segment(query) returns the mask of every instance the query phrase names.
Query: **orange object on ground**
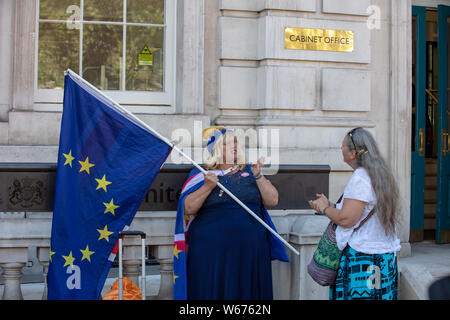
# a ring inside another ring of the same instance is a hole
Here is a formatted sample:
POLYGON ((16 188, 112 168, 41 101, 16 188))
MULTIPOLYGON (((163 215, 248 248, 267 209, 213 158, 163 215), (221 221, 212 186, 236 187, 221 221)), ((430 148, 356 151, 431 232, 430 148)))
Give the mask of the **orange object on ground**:
MULTIPOLYGON (((139 287, 137 286, 130 280, 126 277, 123 277, 123 300, 141 300, 142 298, 142 293, 139 287)), ((118 300, 119 292, 118 284, 119 280, 117 279, 103 298, 102 300, 118 300)))

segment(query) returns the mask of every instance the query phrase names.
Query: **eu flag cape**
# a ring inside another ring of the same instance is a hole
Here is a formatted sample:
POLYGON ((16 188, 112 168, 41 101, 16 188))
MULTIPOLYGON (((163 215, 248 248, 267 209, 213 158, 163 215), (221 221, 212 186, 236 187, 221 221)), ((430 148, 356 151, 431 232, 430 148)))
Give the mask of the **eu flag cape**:
POLYGON ((118 239, 118 233, 128 228, 147 191, 170 153, 171 148, 168 144, 151 133, 130 116, 118 111, 117 106, 91 87, 81 79, 70 73, 65 76, 64 98, 60 137, 51 238, 50 259, 48 274, 48 299, 99 299, 106 278, 115 254, 113 250, 118 239))
MULTIPOLYGON (((193 169, 190 173, 182 188, 178 203, 174 239, 174 298, 176 300, 187 300, 187 288, 188 284, 187 273, 187 233, 190 225, 195 217, 195 215, 184 215, 184 201, 186 196, 200 188, 204 183, 204 174, 198 169, 193 169)), ((278 260, 288 262, 289 260, 286 250, 282 242, 270 232, 269 242, 270 254, 272 260, 278 260)), ((272 229, 277 231, 265 207, 263 207, 263 214, 264 222, 268 224, 272 229)), ((222 175, 222 170, 211 170, 211 172, 217 175, 222 175)))

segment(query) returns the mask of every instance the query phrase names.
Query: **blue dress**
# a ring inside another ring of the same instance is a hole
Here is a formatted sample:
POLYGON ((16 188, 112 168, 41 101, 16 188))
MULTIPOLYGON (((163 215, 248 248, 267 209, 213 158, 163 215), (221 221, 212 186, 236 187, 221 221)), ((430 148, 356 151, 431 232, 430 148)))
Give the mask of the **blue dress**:
MULTIPOLYGON (((230 299, 250 299, 266 300, 273 299, 271 264, 271 259, 269 245, 269 232, 261 224, 225 193, 221 192, 221 188, 215 187, 207 198, 189 228, 188 235, 188 255, 187 262, 188 284, 188 299, 198 300, 213 299, 225 300, 230 299)), ((217 177, 219 181, 254 212, 263 218, 263 207, 260 193, 250 169, 247 165, 243 170, 231 175, 217 177)))

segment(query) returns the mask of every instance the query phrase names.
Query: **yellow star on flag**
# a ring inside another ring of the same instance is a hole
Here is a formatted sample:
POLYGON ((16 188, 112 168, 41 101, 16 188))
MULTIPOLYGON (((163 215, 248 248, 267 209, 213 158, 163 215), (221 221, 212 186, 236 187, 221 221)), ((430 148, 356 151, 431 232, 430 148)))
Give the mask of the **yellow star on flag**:
POLYGON ((89 175, 90 173, 90 171, 89 171, 91 167, 95 166, 95 164, 89 163, 89 160, 87 156, 84 162, 82 161, 77 161, 80 163, 81 167, 79 172, 86 171, 89 175))
POLYGON ((174 272, 173 277, 173 282, 175 285, 175 280, 180 277, 178 276, 176 276, 174 272))
POLYGON ((73 266, 73 263, 75 259, 72 255, 72 251, 71 250, 69 256, 61 256, 65 259, 65 263, 63 267, 64 267, 68 265, 69 265, 73 266))
POLYGON ((111 184, 112 182, 106 180, 106 178, 104 174, 102 178, 103 179, 96 179, 98 178, 94 179, 97 181, 98 185, 96 189, 97 190, 101 188, 104 189, 105 192, 107 192, 107 185, 111 184))
POLYGON ((98 240, 105 239, 108 243, 109 241, 109 236, 115 232, 112 232, 108 231, 107 226, 106 224, 103 230, 101 229, 97 229, 97 230, 100 234, 100 238, 99 236, 98 240))
POLYGON ((174 246, 174 257, 175 255, 178 260, 178 254, 184 250, 178 250, 177 245, 176 243, 174 246))
POLYGON ((68 164, 69 164, 71 168, 72 166, 72 162, 74 159, 74 158, 71 153, 71 149, 68 154, 64 154, 63 152, 63 156, 64 156, 66 160, 65 161, 64 166, 68 164))
POLYGON ((91 262, 90 257, 91 255, 95 253, 94 251, 90 251, 88 245, 87 245, 85 250, 79 250, 81 251, 83 255, 81 260, 82 262, 85 258, 86 259, 90 262, 91 262))
POLYGON ((52 261, 52 255, 56 253, 52 251, 50 247, 49 253, 49 258, 51 263, 52 261))
POLYGON ((104 204, 106 208, 104 212, 104 213, 111 212, 115 217, 115 212, 114 210, 118 208, 119 207, 121 207, 116 205, 113 202, 113 197, 109 203, 102 202, 104 203, 102 204, 104 204))

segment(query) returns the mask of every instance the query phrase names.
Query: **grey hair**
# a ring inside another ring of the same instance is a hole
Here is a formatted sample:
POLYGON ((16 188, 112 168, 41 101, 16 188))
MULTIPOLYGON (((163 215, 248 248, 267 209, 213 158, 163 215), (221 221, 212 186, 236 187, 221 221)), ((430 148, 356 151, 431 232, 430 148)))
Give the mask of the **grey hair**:
POLYGON ((398 216, 400 211, 399 202, 399 190, 397 184, 389 166, 383 158, 371 133, 363 128, 354 128, 346 134, 346 144, 350 151, 356 151, 357 166, 365 168, 371 180, 371 183, 377 199, 375 210, 378 212, 378 216, 386 234, 394 234, 398 220, 398 216))

